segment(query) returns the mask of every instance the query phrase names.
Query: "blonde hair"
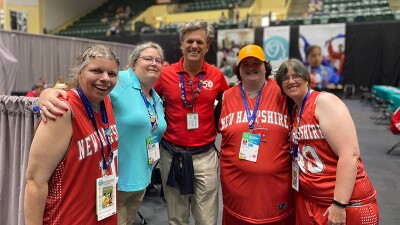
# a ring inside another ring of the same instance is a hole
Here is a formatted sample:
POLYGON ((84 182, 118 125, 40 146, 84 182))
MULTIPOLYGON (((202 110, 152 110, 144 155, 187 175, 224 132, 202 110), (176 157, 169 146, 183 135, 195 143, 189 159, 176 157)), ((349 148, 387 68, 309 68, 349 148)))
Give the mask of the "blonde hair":
POLYGON ((70 79, 67 84, 67 89, 71 89, 76 88, 79 86, 78 80, 78 76, 84 67, 89 64, 91 60, 97 57, 108 59, 113 61, 117 63, 118 67, 120 65, 119 61, 111 50, 111 49, 103 45, 98 44, 89 47, 80 55, 78 57, 76 61, 76 63, 74 67, 69 70, 71 70, 70 79))

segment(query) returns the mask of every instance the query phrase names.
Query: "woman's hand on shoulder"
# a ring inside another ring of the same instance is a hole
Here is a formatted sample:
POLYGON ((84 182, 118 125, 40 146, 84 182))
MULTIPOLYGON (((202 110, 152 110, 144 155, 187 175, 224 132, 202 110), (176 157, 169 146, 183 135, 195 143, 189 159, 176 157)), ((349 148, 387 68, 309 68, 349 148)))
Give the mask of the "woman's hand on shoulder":
POLYGON ((39 104, 41 109, 40 112, 43 122, 47 122, 47 119, 56 120, 56 116, 63 116, 65 111, 66 113, 69 109, 69 108, 68 104, 58 98, 60 96, 67 100, 67 92, 63 90, 54 88, 49 88, 44 90, 43 91, 39 98, 39 104))

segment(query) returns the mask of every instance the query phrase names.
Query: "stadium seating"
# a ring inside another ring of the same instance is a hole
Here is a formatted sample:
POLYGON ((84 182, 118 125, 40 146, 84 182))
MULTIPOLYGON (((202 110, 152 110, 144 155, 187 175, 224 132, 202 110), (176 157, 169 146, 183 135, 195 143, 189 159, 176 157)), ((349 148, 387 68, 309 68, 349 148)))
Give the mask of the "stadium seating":
POLYGON ((243 0, 231 0, 227 1, 223 0, 208 0, 204 1, 194 1, 189 3, 189 6, 186 12, 203 11, 208 10, 212 10, 225 9, 234 5, 232 4, 237 4, 241 5, 242 1, 243 0))
MULTIPOLYGON (((400 12, 397 12, 390 8, 389 0, 323 0, 322 10, 317 12, 313 12, 309 17, 289 16, 285 19, 281 20, 271 21, 271 26, 288 25, 299 25, 318 24, 363 22, 393 20, 400 20, 400 12)), ((134 11, 126 21, 130 20, 142 12, 151 5, 153 1, 131 0, 110 0, 69 26, 64 30, 60 31, 58 35, 82 37, 91 38, 104 37, 107 31, 110 27, 110 23, 115 19, 115 15, 108 15, 108 22, 101 22, 105 15, 111 4, 122 4, 125 6, 130 6, 134 11)), ((242 7, 252 1, 244 0, 206 0, 202 1, 192 0, 182 0, 180 4, 185 4, 185 12, 192 12, 214 10, 219 10, 231 8, 235 3, 242 7)), ((223 24, 214 23, 216 29, 233 29, 238 27, 238 23, 232 23, 228 22, 223 24)), ((166 25, 158 30, 163 33, 177 32, 177 24, 166 25)), ((152 33, 156 30, 149 25, 148 29, 134 29, 147 33, 152 33)), ((121 26, 123 33, 130 35, 131 31, 123 31, 124 26, 121 26)))
MULTIPOLYGON (((132 0, 127 0, 123 1, 117 0, 110 0, 80 19, 69 26, 66 29, 59 32, 58 35, 68 36, 83 37, 95 37, 104 36, 109 28, 111 23, 115 20, 115 14, 108 14, 108 22, 102 23, 101 21, 109 8, 113 4, 116 6, 120 6, 117 4, 122 4, 123 7, 129 6, 134 10, 129 16, 126 20, 128 21, 139 13, 143 11, 152 4, 152 1, 132 0)), ((123 26, 120 27, 123 28, 123 26)))
POLYGON ((303 18, 304 21, 299 21, 299 18, 291 18, 290 16, 284 21, 273 22, 272 25, 312 24, 339 23, 359 22, 368 21, 380 21, 389 20, 400 19, 400 15, 390 8, 388 0, 323 0, 322 10, 318 12, 313 12, 310 16, 310 18, 303 18))

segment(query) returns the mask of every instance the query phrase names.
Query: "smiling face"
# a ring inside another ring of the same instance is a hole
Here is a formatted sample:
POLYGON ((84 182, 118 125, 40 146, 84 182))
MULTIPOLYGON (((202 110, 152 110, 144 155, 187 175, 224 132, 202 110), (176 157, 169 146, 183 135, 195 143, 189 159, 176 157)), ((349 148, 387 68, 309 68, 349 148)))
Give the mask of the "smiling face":
POLYGON ((157 49, 150 47, 141 51, 139 56, 137 60, 132 67, 140 82, 143 85, 151 88, 158 79, 159 79, 162 67, 162 60, 160 54, 157 49))
POLYGON ((282 89, 286 95, 296 101, 296 99, 302 99, 306 94, 308 90, 308 82, 304 79, 298 74, 294 71, 293 67, 289 66, 288 69, 287 74, 281 78, 282 85, 282 89))
POLYGON ((208 52, 209 48, 209 43, 207 43, 207 38, 206 31, 202 29, 192 31, 188 31, 183 35, 181 43, 181 50, 185 60, 190 61, 200 61, 204 60, 205 54, 208 52))
POLYGON ((89 63, 80 71, 78 80, 79 84, 89 101, 96 104, 105 98, 112 90, 116 84, 117 81, 118 67, 117 63, 115 61, 99 57, 94 57, 96 58, 91 59, 89 63))
POLYGON ((240 65, 239 70, 241 79, 244 85, 253 83, 257 84, 265 82, 266 78, 265 77, 266 71, 265 67, 264 62, 255 57, 248 57, 243 59, 240 63, 240 65))

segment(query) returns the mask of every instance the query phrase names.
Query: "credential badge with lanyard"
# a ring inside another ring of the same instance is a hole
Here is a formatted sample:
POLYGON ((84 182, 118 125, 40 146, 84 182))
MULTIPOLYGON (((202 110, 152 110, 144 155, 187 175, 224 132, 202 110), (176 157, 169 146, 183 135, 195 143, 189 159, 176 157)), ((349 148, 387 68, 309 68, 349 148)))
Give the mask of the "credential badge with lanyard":
POLYGON ((265 82, 264 84, 257 94, 257 99, 252 113, 251 114, 250 109, 242 83, 240 85, 241 94, 244 105, 246 111, 247 119, 248 117, 249 132, 244 132, 242 136, 241 145, 239 153, 239 159, 247 160, 250 161, 255 162, 257 161, 258 151, 260 144, 261 137, 260 134, 253 134, 252 132, 254 128, 256 121, 257 113, 260 102, 261 96, 262 91, 265 85, 265 82))
POLYGON ((152 135, 146 138, 146 145, 148 156, 148 161, 149 165, 151 165, 160 158, 159 141, 156 134, 154 133, 156 130, 158 126, 158 116, 157 112, 155 94, 153 90, 151 96, 153 101, 153 105, 151 105, 144 93, 141 89, 141 95, 146 106, 149 116, 151 127, 151 131, 152 135), (153 114, 150 108, 150 106, 152 106, 154 110, 155 114, 155 117, 153 114))
POLYGON ((192 112, 188 113, 187 114, 187 130, 199 129, 199 116, 197 112, 195 112, 194 105, 200 93, 203 82, 204 74, 204 72, 200 72, 200 77, 196 91, 196 93, 193 89, 193 82, 189 79, 189 83, 191 87, 192 103, 188 103, 187 100, 186 92, 184 82, 184 77, 183 73, 180 73, 180 81, 181 97, 183 101, 183 104, 188 108, 192 108, 192 112))
POLYGON ((107 144, 107 148, 109 152, 108 160, 106 160, 104 147, 100 133, 97 127, 96 121, 93 110, 91 106, 89 101, 83 92, 81 88, 77 88, 78 94, 83 104, 87 114, 90 119, 93 126, 99 138, 100 142, 101 151, 102 157, 102 177, 96 179, 96 209, 97 217, 98 221, 99 221, 108 217, 116 214, 116 179, 115 175, 107 175, 107 167, 112 163, 113 159, 113 153, 111 148, 111 144, 109 138, 111 134, 111 130, 108 123, 108 118, 106 109, 103 99, 100 103, 100 107, 102 119, 102 123, 104 131, 107 144))
POLYGON ((292 159, 293 157, 292 164, 292 188, 297 191, 299 191, 299 168, 298 161, 299 135, 299 131, 300 123, 302 119, 303 110, 311 92, 309 89, 305 97, 302 102, 302 105, 297 118, 297 125, 296 129, 293 134, 293 144, 292 159))

